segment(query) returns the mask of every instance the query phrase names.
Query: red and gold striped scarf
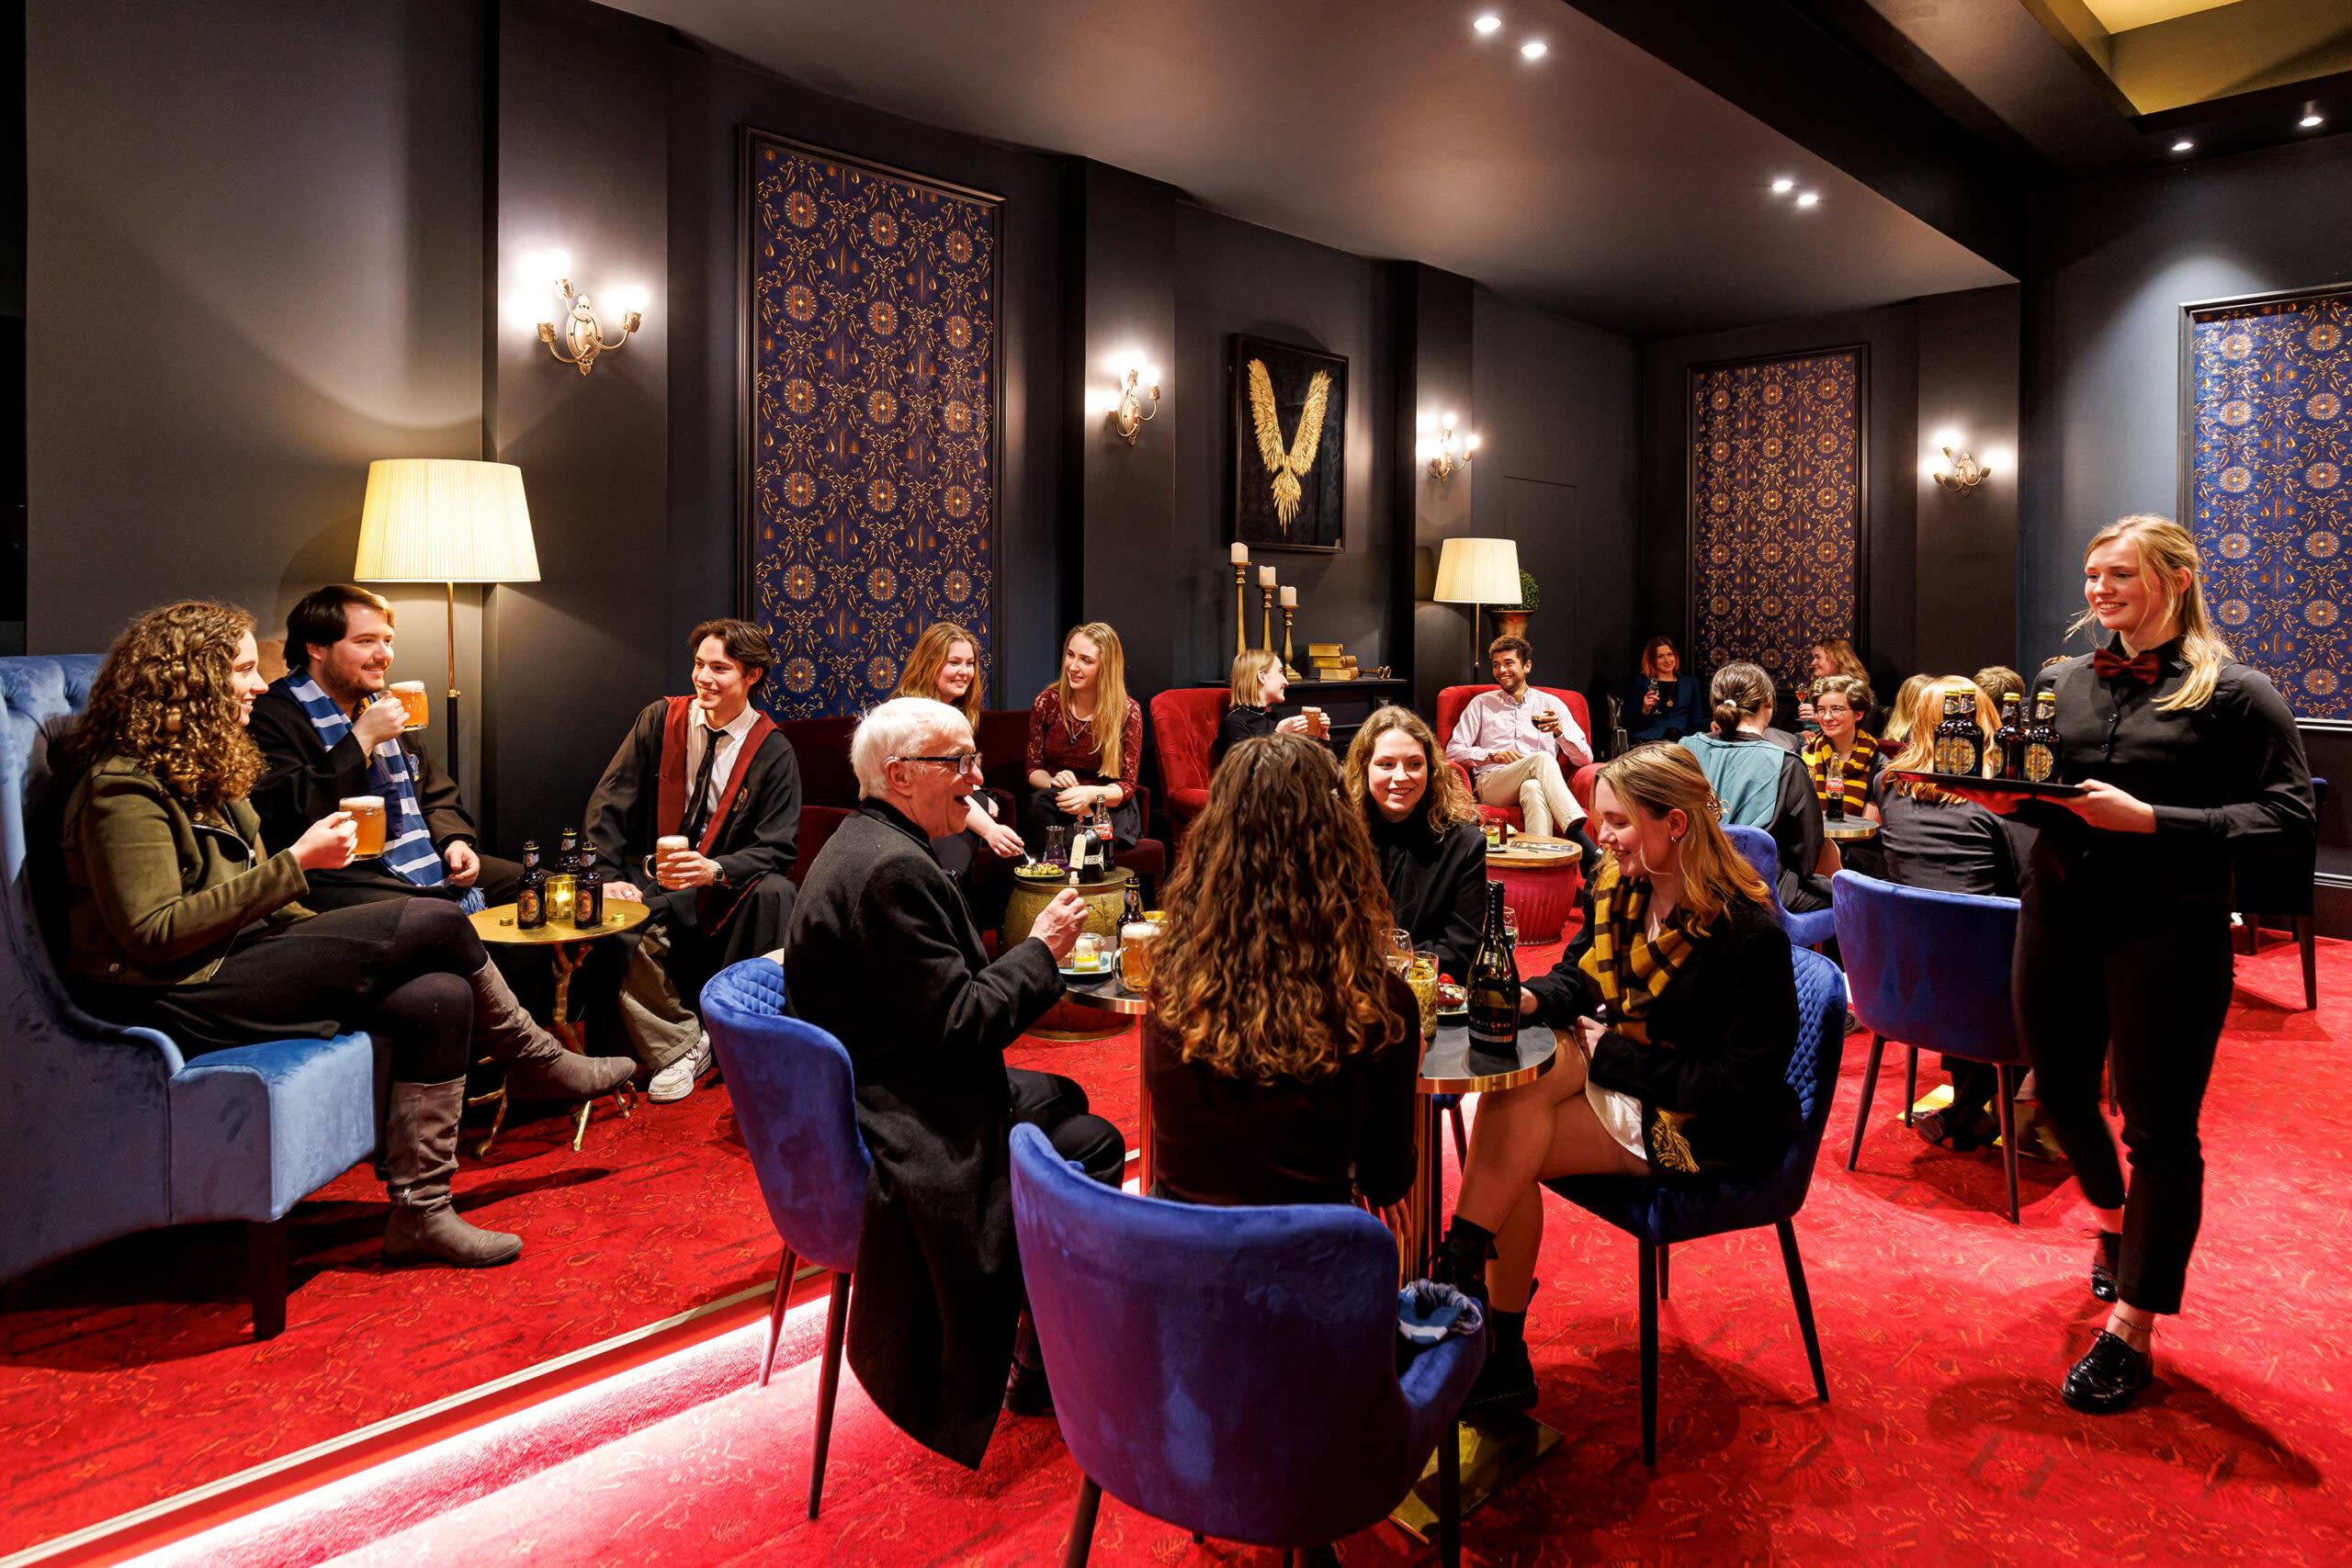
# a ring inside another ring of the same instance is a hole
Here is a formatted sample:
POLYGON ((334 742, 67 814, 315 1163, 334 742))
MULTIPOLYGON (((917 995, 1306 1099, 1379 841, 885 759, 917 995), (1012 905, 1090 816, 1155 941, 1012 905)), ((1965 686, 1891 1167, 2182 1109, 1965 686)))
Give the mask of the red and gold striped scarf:
POLYGON ((1640 1043, 1650 1043, 1645 1016, 1689 956, 1696 935, 1679 911, 1668 917, 1654 940, 1646 932, 1646 909, 1654 889, 1646 878, 1625 878, 1612 860, 1604 863, 1594 888, 1593 940, 1579 962, 1580 970, 1595 983, 1605 1004, 1610 1029, 1640 1043))
MULTIPOLYGON (((1841 770, 1838 784, 1846 816, 1860 817, 1865 812, 1872 761, 1878 754, 1880 742, 1871 732, 1858 728, 1850 750, 1841 770)), ((1806 765, 1818 801, 1826 806, 1830 797, 1830 772, 1838 767, 1835 748, 1826 736, 1815 730, 1806 740, 1801 755, 1806 765)))

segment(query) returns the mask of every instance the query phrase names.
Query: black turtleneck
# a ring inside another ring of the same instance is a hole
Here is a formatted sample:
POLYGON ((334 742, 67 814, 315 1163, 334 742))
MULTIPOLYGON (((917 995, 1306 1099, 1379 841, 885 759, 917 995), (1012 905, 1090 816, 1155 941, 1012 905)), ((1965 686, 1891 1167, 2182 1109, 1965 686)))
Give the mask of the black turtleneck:
POLYGON ((1392 824, 1368 801, 1363 808, 1385 884, 1390 895, 1396 926, 1410 931, 1416 946, 1435 949, 1442 971, 1459 979, 1466 976, 1482 934, 1487 882, 1483 829, 1477 823, 1454 824, 1439 836, 1430 834, 1424 811, 1418 809, 1403 823, 1392 824))
POLYGON ((1236 704, 1227 709, 1220 721, 1219 729, 1212 749, 1212 767, 1221 761, 1226 752, 1242 740, 1276 733, 1277 722, 1267 706, 1236 704))

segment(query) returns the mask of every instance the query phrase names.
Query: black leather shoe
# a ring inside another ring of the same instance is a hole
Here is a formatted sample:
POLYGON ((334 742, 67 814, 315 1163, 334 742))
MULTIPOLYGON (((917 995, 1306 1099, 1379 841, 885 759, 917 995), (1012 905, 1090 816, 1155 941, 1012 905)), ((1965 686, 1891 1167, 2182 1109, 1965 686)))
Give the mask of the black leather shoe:
POLYGON ((2103 1232, 2098 1232, 2090 1273, 2090 1290, 2095 1298, 2102 1302, 2114 1303, 2120 1298, 2116 1277, 2120 1269, 2120 1235, 2103 1232))
POLYGON ((2089 1414, 2112 1414, 2125 1409, 2152 1380, 2152 1356, 2135 1349, 2121 1338, 2103 1329, 2096 1337, 2089 1349, 2068 1371, 2062 1385, 2062 1398, 2072 1409, 2089 1414))
POLYGON ((1042 1367, 1031 1367, 1015 1362, 1003 1401, 1003 1408, 1009 1414, 1018 1416, 1048 1416, 1055 1411, 1047 1375, 1042 1367))
POLYGON ((1537 1393, 1532 1363, 1523 1337, 1504 1341, 1498 1340, 1492 1347, 1459 1411, 1464 1420, 1481 1416, 1524 1411, 1535 1404, 1537 1393))

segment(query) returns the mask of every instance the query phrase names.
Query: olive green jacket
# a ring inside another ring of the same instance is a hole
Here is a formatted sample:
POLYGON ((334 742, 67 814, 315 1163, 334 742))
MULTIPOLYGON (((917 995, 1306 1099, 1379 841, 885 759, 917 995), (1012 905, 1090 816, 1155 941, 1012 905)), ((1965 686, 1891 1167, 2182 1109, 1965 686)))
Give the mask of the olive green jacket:
POLYGON ((290 852, 265 852, 254 811, 244 799, 228 804, 228 827, 193 819, 187 807, 133 760, 109 753, 75 782, 63 811, 60 839, 64 877, 64 969, 71 979, 125 986, 180 986, 209 980, 240 931, 264 919, 308 916, 296 901, 309 890, 306 876, 290 852))

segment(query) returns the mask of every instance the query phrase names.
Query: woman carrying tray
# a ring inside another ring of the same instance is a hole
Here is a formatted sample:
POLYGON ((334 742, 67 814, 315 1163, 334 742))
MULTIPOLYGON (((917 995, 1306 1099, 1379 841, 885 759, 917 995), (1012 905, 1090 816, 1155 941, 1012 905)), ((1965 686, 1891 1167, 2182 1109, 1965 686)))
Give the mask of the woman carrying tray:
POLYGON ((2062 1383, 2065 1403, 2091 1414, 2123 1410, 2150 1381, 2155 1320, 2177 1310, 2202 1208, 2199 1113, 2233 988, 2228 912, 2232 856, 2282 848, 2316 830, 2308 765, 2292 716, 2267 676, 2233 660, 2206 615, 2194 538, 2171 520, 2126 517, 2095 536, 2085 558, 2086 613, 2074 626, 2109 634, 2105 647, 2043 670, 2036 685, 2054 692, 2060 779, 2083 794, 2022 807, 2039 831, 2022 903, 2014 968, 2014 1000, 2021 1035, 2036 1071, 2043 1117, 2056 1134, 2098 1220, 2090 1288, 2116 1308, 2062 1383), (2110 1044, 2132 1175, 2128 1190, 2098 1100, 2100 1070, 2110 1044))

